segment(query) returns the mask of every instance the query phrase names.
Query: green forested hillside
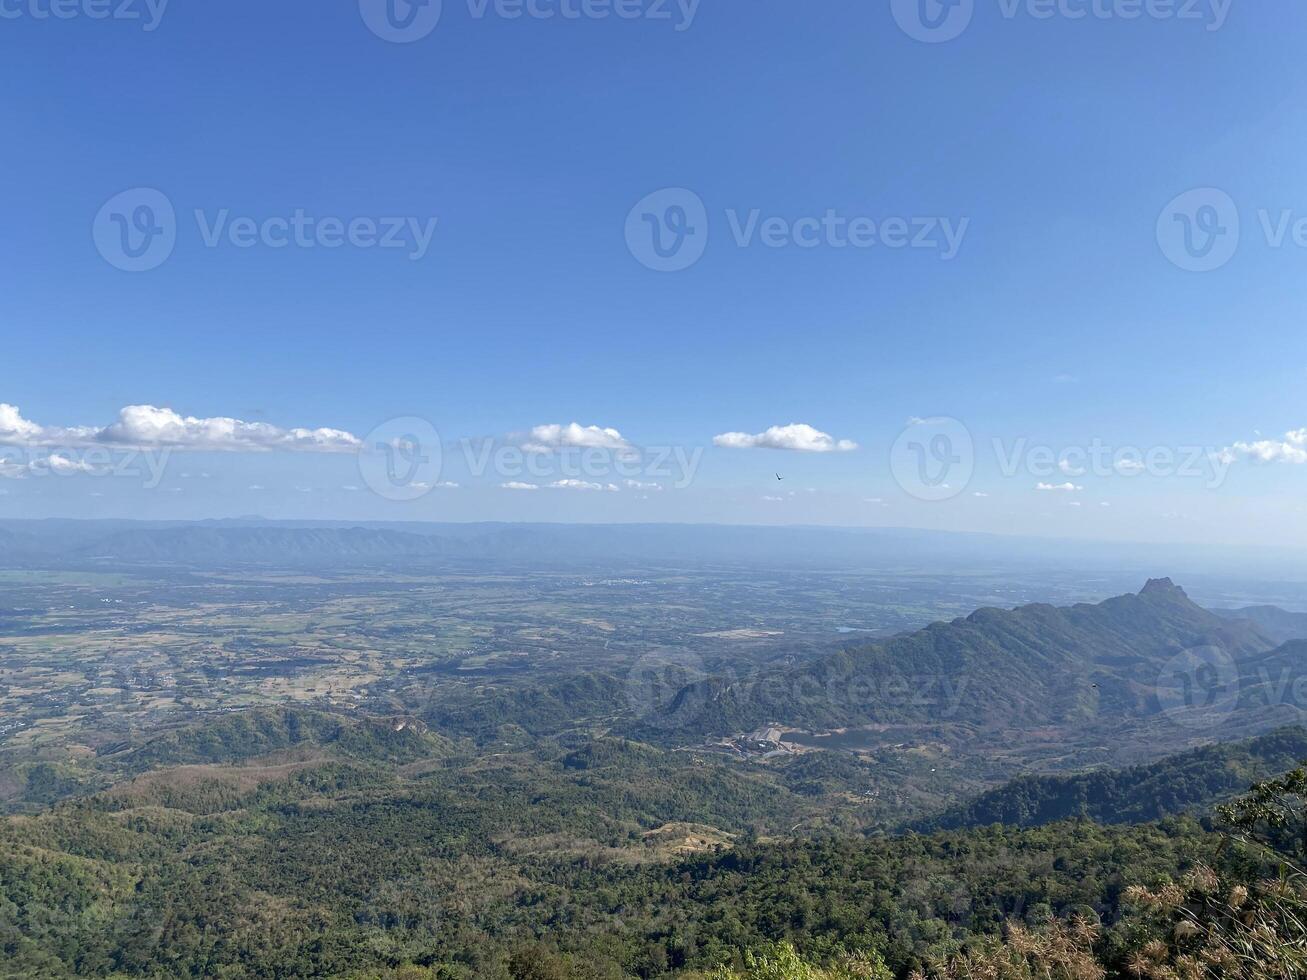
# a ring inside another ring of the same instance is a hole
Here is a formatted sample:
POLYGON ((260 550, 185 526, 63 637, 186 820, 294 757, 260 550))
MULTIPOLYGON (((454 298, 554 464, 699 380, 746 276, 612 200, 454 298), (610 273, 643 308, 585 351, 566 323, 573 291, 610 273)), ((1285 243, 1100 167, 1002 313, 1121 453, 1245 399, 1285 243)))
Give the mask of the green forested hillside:
POLYGON ((1307 759, 1307 728, 1293 727, 1240 743, 1215 745, 1172 756, 1150 765, 1061 776, 1028 775, 935 817, 913 825, 923 831, 995 824, 1029 826, 1082 817, 1104 824, 1140 823, 1184 812, 1206 812, 1219 802, 1246 791, 1250 784, 1287 770, 1307 759))
POLYGON ((743 837, 734 848, 689 859, 641 857, 639 812, 643 791, 636 789, 624 812, 609 811, 620 794, 588 795, 577 787, 531 779, 533 798, 508 789, 469 808, 469 799, 436 792, 379 792, 377 787, 325 783, 319 774, 311 781, 266 785, 230 810, 206 814, 122 796, 61 807, 46 817, 10 822, 0 837, 0 940, 10 977, 113 975, 262 977, 351 975, 353 971, 418 963, 457 977, 504 977, 510 952, 542 942, 586 965, 576 976, 653 977, 729 961, 734 951, 779 938, 794 938, 812 955, 850 944, 880 951, 896 970, 906 970, 930 955, 956 951, 970 933, 995 933, 1005 919, 1091 906, 1112 921, 1123 888, 1164 878, 1216 849, 1195 824, 1180 824, 1114 830, 1083 823, 1029 831, 986 830, 942 836, 770 843, 743 837), (578 832, 594 835, 583 847, 574 845, 578 832))
POLYGON ((110 765, 130 772, 156 767, 239 762, 279 750, 301 747, 328 748, 335 753, 379 761, 409 762, 452 751, 452 743, 427 729, 424 723, 410 718, 351 718, 339 714, 296 708, 267 708, 224 714, 215 719, 181 728, 150 740, 138 748, 115 753, 112 746, 102 754, 110 765))
MULTIPOLYGON (((849 756, 819 752, 774 769, 610 738, 561 749, 471 751, 394 721, 364 722, 311 713, 261 712, 171 734, 121 758, 182 761, 141 772, 104 792, 0 823, 0 977, 373 977, 413 965, 437 977, 656 978, 741 963, 741 952, 788 940, 815 963, 858 949, 900 977, 999 936, 1013 925, 1081 915, 1103 922, 1092 955, 1119 964, 1138 941, 1138 925, 1119 921, 1128 887, 1158 888, 1205 862, 1259 876, 1199 824, 1183 817, 1115 828, 1080 818, 1028 829, 994 826, 907 836, 869 836, 831 821, 830 802, 865 771, 849 756)), ((1222 766, 1221 786, 1246 770, 1297 754, 1307 734, 1297 728, 1240 747, 1216 747, 1116 778, 1131 798, 1188 799, 1213 788, 1210 769, 1222 766)))

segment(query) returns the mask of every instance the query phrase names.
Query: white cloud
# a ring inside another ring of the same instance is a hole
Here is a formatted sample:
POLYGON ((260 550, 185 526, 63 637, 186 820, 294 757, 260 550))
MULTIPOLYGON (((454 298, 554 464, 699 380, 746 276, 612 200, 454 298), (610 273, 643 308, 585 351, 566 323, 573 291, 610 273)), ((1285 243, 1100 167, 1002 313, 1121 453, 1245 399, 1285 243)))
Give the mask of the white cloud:
POLYGON ((1118 473, 1128 476, 1135 475, 1144 471, 1146 467, 1143 461, 1131 458, 1125 458, 1117 460, 1114 464, 1114 467, 1118 473))
POLYGON ((586 426, 573 422, 567 425, 557 424, 536 425, 522 440, 522 447, 529 452, 544 454, 567 449, 600 449, 623 453, 633 453, 636 449, 615 429, 592 425, 586 426))
POLYGON ((41 476, 53 475, 64 476, 80 474, 96 474, 104 471, 90 463, 59 453, 52 453, 27 461, 17 461, 0 456, 0 477, 12 479, 21 479, 30 475, 41 476))
POLYGON ((76 460, 65 455, 56 453, 49 456, 43 460, 33 461, 29 466, 34 469, 47 469, 51 472, 58 475, 68 475, 78 473, 92 473, 97 472, 97 468, 83 460, 76 460))
POLYGON ((973 492, 973 497, 980 498, 985 498, 989 497, 988 492, 978 491, 973 492))
POLYGON ((821 453, 854 451, 859 447, 852 440, 837 440, 832 436, 809 425, 801 423, 792 423, 784 426, 773 426, 761 433, 751 434, 740 432, 728 432, 714 437, 713 444, 721 448, 740 449, 764 448, 780 450, 821 453))
POLYGON ((1077 492, 1083 490, 1083 486, 1081 486, 1068 482, 1061 484, 1052 484, 1041 482, 1036 485, 1035 490, 1043 492, 1077 492))
POLYGON ((16 406, 0 403, 0 445, 36 447, 106 445, 140 449, 151 448, 207 451, 337 453, 356 452, 362 442, 349 432, 328 428, 282 428, 263 422, 249 422, 227 417, 200 418, 180 415, 171 409, 147 405, 128 406, 120 410, 117 420, 104 427, 82 426, 67 428, 43 426, 24 418, 16 406))
POLYGON ((1083 475, 1084 469, 1076 466, 1066 459, 1061 459, 1058 463, 1059 470, 1064 474, 1070 476, 1078 476, 1083 475))
POLYGON ((23 418, 18 408, 6 403, 0 403, 0 440, 11 445, 27 444, 39 438, 43 431, 42 427, 23 418))
POLYGON ((665 488, 662 485, 654 482, 645 482, 632 479, 628 479, 624 481, 626 486, 631 489, 639 489, 661 491, 665 488))
POLYGON ((501 489, 520 491, 534 491, 540 489, 539 485, 515 481, 500 484, 501 489))
POLYGON ((783 502, 784 498, 776 496, 764 495, 761 499, 766 502, 783 502))
POLYGON ((1237 442, 1232 446, 1221 450, 1217 457, 1223 462, 1232 463, 1241 459, 1249 459, 1262 463, 1282 462, 1294 464, 1307 464, 1307 427, 1286 433, 1282 440, 1261 439, 1254 442, 1237 442))
POLYGON ((617 492, 620 488, 613 483, 605 484, 585 481, 577 479, 561 479, 549 485, 553 489, 590 491, 600 491, 617 492))

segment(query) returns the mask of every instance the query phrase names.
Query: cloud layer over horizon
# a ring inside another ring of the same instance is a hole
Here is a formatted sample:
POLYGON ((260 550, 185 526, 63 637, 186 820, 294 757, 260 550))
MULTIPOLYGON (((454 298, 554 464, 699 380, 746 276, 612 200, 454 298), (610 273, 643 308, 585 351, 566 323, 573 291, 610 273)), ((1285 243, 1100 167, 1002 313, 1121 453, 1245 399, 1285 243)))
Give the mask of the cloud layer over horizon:
POLYGON ((33 448, 50 448, 104 446, 140 449, 164 449, 223 452, 353 453, 361 447, 362 441, 352 433, 332 428, 283 428, 264 422, 249 422, 227 417, 200 418, 181 415, 171 409, 147 405, 126 406, 120 410, 117 420, 105 426, 50 427, 25 419, 16 406, 0 402, 0 445, 33 448))

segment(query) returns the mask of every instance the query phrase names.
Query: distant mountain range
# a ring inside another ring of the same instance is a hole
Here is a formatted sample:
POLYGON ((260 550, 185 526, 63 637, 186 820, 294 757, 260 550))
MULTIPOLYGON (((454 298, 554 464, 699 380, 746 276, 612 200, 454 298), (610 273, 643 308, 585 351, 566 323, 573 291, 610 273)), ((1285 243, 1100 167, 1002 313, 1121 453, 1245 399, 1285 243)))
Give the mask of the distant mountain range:
POLYGON ((775 564, 791 567, 885 568, 891 566, 957 568, 960 564, 1043 568, 1057 562, 1097 569, 1097 577, 1123 582, 1132 568, 1209 568, 1223 576, 1241 562, 1260 571, 1277 563, 1300 567, 1300 557, 1293 553, 1248 552, 1107 542, 1068 541, 913 529, 662 524, 603 524, 280 521, 245 518, 187 522, 107 520, 0 520, 0 565, 131 564, 202 566, 244 564, 267 565, 482 560, 537 564, 610 562, 616 560, 775 564))
POLYGON ((1211 610, 1218 615, 1229 619, 1250 621, 1256 624, 1263 633, 1280 643, 1307 638, 1307 613, 1289 612, 1274 606, 1262 605, 1233 609, 1217 609, 1211 610))
POLYGON ((1307 667, 1307 641, 1281 644, 1254 621, 1217 615, 1198 606, 1170 579, 1157 579, 1136 594, 1065 608, 1036 604, 1011 610, 981 609, 963 618, 883 641, 860 644, 791 669, 772 670, 744 679, 711 678, 689 685, 664 701, 655 727, 697 737, 749 732, 769 724, 835 734, 830 744, 849 743, 851 728, 885 744, 941 739, 965 750, 979 739, 989 739, 1001 752, 1005 737, 1028 748, 1047 742, 1054 753, 1071 741, 1104 746, 1103 758, 1112 758, 1122 735, 1166 749, 1181 747, 1202 736, 1236 738, 1300 720, 1302 714, 1292 700, 1307 667))

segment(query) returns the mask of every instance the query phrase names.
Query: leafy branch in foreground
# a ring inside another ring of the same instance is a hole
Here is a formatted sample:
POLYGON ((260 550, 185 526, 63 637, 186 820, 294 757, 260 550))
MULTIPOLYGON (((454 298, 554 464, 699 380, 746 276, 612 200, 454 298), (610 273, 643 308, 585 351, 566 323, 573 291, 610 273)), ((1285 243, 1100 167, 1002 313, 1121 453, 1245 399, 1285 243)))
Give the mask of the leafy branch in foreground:
POLYGON ((709 980, 892 980, 892 974, 877 954, 858 954, 842 956, 831 966, 822 968, 807 964, 799 956, 791 943, 779 943, 759 953, 746 955, 743 972, 723 967, 709 975, 709 980))
POLYGON ((1265 852, 1272 852, 1295 876, 1307 875, 1290 857, 1301 863, 1307 856, 1307 764, 1278 778, 1257 784, 1244 796, 1229 804, 1218 807, 1218 813, 1227 825, 1226 832, 1232 839, 1265 852))

